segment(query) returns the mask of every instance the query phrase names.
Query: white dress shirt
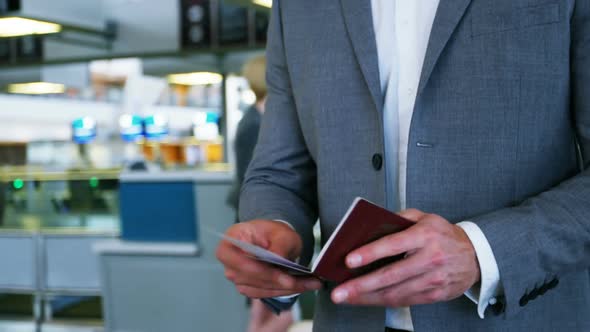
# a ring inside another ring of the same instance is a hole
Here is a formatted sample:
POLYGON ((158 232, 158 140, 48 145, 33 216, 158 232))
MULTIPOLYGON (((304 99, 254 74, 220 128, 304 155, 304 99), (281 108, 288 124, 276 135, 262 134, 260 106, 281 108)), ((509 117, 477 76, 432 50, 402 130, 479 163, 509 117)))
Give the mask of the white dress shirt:
MULTIPOLYGON (((400 135, 394 139, 399 141, 397 161, 399 204, 402 210, 406 208, 406 175, 409 132, 422 67, 439 0, 372 0, 372 13, 378 56, 381 88, 385 97, 384 112, 384 120, 385 138, 396 132, 400 135), (386 121, 393 116, 398 116, 398 121, 386 121), (392 128, 390 123, 397 123, 398 127, 392 128)), ((463 222, 456 224, 464 230, 474 246, 481 270, 481 283, 464 294, 478 305, 477 312, 482 319, 487 305, 495 303, 499 289, 500 277, 496 261, 489 243, 480 228, 472 222, 463 222)), ((389 327, 413 331, 412 319, 409 308, 388 308, 385 325, 389 327)), ((386 161, 394 158, 395 151, 389 152, 385 150, 386 161)))

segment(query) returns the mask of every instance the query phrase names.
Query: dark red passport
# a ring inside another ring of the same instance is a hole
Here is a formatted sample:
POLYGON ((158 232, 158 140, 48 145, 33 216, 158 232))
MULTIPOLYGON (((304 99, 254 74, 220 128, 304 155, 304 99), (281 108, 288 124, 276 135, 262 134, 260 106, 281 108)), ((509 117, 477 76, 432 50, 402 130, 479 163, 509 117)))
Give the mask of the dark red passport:
POLYGON ((314 275, 329 281, 342 282, 357 276, 364 274, 401 258, 397 256, 382 260, 358 269, 349 269, 345 263, 345 258, 351 251, 376 240, 384 236, 404 230, 412 226, 413 222, 362 198, 357 197, 325 245, 314 263, 312 270, 314 275))
POLYGON ((231 238, 223 237, 227 240, 258 259, 280 267, 295 275, 311 275, 325 280, 339 283, 371 271, 401 258, 402 255, 390 257, 358 269, 349 269, 345 263, 346 256, 352 251, 368 243, 387 235, 401 231, 412 226, 413 222, 357 196, 335 230, 324 246, 314 263, 311 269, 288 260, 262 248, 231 238))

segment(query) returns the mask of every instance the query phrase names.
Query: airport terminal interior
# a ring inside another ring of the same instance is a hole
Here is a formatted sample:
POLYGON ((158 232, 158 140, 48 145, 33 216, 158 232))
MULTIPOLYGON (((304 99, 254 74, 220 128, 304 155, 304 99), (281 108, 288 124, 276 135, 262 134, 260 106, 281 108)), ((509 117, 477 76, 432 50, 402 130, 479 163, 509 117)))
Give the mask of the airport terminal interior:
POLYGON ((590 88, 590 0, 125 0, 123 0, 0 0, 0 332, 403 332, 590 331, 590 88))
MULTIPOLYGON (((227 200, 235 175, 235 140, 238 122, 257 99, 241 72, 246 61, 264 53, 272 0, 0 0, 0 331, 92 332, 97 331, 153 332, 198 331, 245 331, 249 317, 248 302, 223 275, 223 268, 214 256, 220 233, 234 223, 237 214, 227 200)), ((311 318, 314 294, 301 298, 293 331, 311 318)))

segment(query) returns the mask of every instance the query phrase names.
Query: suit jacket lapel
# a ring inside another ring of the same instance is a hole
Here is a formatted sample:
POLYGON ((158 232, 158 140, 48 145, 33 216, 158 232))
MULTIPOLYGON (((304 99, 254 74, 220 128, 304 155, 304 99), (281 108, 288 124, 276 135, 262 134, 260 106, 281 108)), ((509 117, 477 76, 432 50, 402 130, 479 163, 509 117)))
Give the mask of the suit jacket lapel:
POLYGON ((379 70, 378 63, 378 56, 372 17, 371 4, 371 0, 340 0, 347 32, 352 44, 356 58, 360 65, 365 80, 369 89, 377 110, 381 111, 383 106, 383 98, 380 86, 379 70))
POLYGON ((442 52, 464 14, 471 0, 441 0, 434 21, 425 57, 419 85, 419 92, 422 91, 427 83, 442 52))

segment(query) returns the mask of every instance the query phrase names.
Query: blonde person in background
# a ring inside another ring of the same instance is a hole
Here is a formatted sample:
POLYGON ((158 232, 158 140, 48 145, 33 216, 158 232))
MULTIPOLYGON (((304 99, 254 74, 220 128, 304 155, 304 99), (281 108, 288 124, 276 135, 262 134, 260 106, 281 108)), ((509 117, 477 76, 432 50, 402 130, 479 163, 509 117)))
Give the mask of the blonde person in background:
MULTIPOLYGON (((252 158, 253 152, 256 145, 262 116, 266 99, 267 91, 265 78, 266 64, 266 59, 264 55, 254 57, 247 61, 243 68, 243 74, 256 97, 256 103, 249 108, 244 114, 238 125, 235 139, 234 148, 236 155, 236 176, 233 187, 228 198, 228 203, 237 210, 239 203, 239 195, 246 170, 252 158)), ((253 300, 251 305, 250 320, 248 328, 248 332, 286 332, 294 320, 292 311, 286 311, 277 316, 271 311, 259 300, 253 300)))

